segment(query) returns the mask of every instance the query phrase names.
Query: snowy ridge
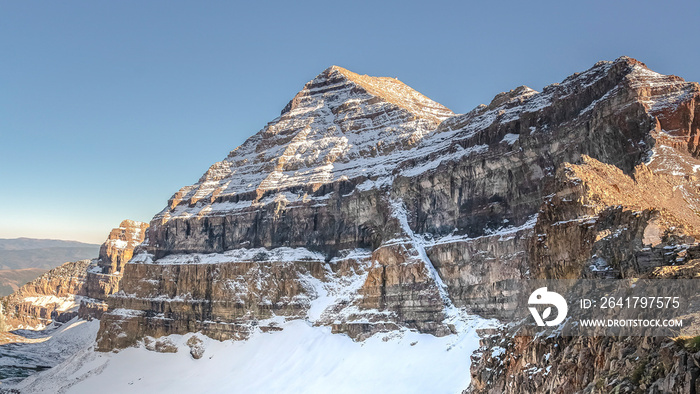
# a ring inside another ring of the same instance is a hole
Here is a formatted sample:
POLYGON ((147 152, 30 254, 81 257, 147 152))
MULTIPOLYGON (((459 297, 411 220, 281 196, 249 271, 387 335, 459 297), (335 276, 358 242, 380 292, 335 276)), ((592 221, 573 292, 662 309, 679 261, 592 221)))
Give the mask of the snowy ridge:
POLYGON ((632 87, 639 89, 648 94, 641 96, 641 101, 649 110, 655 116, 668 109, 674 109, 681 103, 691 98, 693 94, 697 93, 697 85, 686 81, 679 77, 665 75, 657 73, 644 66, 638 64, 633 67, 633 71, 629 75, 632 87))
POLYGON ((181 201, 193 203, 218 197, 303 185, 332 182, 342 176, 355 177, 364 173, 373 173, 372 167, 383 166, 385 156, 400 148, 411 146, 437 127, 441 121, 452 115, 451 111, 428 99, 394 79, 360 76, 338 67, 331 67, 306 85, 295 98, 289 110, 229 154, 224 161, 214 164, 196 185, 183 188, 174 196, 172 208, 181 201))

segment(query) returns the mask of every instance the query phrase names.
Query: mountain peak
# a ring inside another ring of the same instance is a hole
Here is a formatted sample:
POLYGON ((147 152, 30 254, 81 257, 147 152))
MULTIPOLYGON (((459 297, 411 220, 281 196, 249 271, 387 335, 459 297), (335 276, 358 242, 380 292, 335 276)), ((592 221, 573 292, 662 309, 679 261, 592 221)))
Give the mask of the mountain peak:
POLYGON ((452 111, 426 97, 394 78, 361 75, 338 66, 330 66, 307 83, 286 106, 279 117, 270 122, 260 131, 230 153, 226 159, 211 166, 197 184, 182 188, 170 201, 168 211, 180 206, 178 214, 201 201, 205 203, 245 198, 251 200, 250 194, 254 194, 256 202, 269 191, 309 185, 314 189, 339 179, 363 178, 383 174, 404 157, 399 153, 415 147, 423 138, 435 130, 445 120, 455 115, 452 111))
POLYGON ((348 73, 357 75, 357 74, 352 72, 347 69, 340 66, 334 65, 333 65, 324 70, 324 72, 329 72, 327 73, 334 72, 348 73))
POLYGON ((347 87, 356 93, 365 93, 408 111, 416 117, 438 122, 454 114, 451 110, 423 95, 395 78, 385 77, 376 77, 358 74, 339 66, 333 65, 326 69, 305 85, 303 89, 292 99, 282 112, 283 115, 292 110, 298 108, 304 97, 308 97, 313 95, 347 87))
POLYGON ((613 63, 625 63, 632 66, 640 66, 648 70, 648 66, 644 63, 634 58, 627 56, 620 56, 620 57, 616 59, 613 63))

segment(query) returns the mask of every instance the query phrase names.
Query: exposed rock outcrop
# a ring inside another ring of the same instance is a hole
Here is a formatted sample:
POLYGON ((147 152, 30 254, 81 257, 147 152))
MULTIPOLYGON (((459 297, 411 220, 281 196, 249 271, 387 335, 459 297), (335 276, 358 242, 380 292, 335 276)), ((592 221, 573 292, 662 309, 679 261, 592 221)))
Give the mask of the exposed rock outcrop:
POLYGON ((136 247, 143 242, 148 224, 132 220, 123 220, 118 228, 113 228, 107 239, 101 246, 99 256, 90 266, 87 271, 86 284, 86 291, 87 299, 81 300, 80 315, 84 317, 101 317, 102 313, 107 310, 106 298, 119 290, 119 285, 124 272, 124 266, 132 257, 136 247))
POLYGON ((572 392, 595 393, 627 392, 672 393, 695 393, 700 387, 700 382, 697 378, 700 374, 700 355, 696 346, 665 338, 651 337, 564 337, 542 340, 525 336, 510 337, 502 335, 493 335, 482 339, 483 352, 477 353, 473 360, 471 393, 559 393, 572 392))

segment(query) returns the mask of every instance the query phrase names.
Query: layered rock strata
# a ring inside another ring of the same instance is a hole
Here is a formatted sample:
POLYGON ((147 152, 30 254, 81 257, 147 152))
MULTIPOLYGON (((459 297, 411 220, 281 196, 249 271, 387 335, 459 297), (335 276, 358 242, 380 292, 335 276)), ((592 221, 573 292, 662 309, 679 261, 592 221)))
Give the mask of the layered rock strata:
POLYGON ((81 317, 101 317, 102 313, 107 310, 106 298, 119 290, 119 284, 124 273, 124 265, 132 258, 134 250, 144 239, 148 224, 132 220, 123 220, 117 228, 112 229, 106 241, 101 245, 98 258, 93 261, 87 271, 85 287, 87 298, 81 301, 80 313, 81 317))

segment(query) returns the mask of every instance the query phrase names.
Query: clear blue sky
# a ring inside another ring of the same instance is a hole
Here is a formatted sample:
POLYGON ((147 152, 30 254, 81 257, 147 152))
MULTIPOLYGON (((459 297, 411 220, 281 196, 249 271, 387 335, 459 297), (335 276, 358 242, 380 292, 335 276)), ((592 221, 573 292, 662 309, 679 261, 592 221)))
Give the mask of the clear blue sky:
POLYGON ((495 94, 524 84, 537 89, 592 66, 597 60, 611 60, 623 55, 635 57, 659 72, 700 81, 700 52, 697 42, 700 1, 582 1, 478 2, 454 1, 339 2, 121 1, 4 1, 0 7, 0 238, 27 236, 102 242, 110 229, 126 218, 149 221, 181 186, 194 183, 208 167, 271 121, 306 82, 333 63, 363 74, 395 77, 460 114, 489 101, 495 94))

